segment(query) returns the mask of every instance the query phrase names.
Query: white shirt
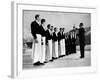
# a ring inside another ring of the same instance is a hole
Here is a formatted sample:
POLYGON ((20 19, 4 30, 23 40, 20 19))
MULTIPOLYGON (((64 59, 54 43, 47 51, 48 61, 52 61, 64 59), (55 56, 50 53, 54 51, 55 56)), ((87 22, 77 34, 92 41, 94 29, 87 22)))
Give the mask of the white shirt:
POLYGON ((36 22, 40 25, 41 25, 39 21, 37 19, 36 22))
POLYGON ((58 36, 57 33, 58 32, 55 32, 56 36, 58 36))

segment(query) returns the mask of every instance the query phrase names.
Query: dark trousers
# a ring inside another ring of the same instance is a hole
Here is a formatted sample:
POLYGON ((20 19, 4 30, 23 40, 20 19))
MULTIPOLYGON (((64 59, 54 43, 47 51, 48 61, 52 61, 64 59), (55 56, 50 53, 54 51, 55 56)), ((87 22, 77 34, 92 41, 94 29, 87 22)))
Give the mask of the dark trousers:
POLYGON ((80 50, 81 58, 84 58, 84 45, 80 45, 80 50))
POLYGON ((76 53, 76 44, 74 44, 74 53, 76 53))

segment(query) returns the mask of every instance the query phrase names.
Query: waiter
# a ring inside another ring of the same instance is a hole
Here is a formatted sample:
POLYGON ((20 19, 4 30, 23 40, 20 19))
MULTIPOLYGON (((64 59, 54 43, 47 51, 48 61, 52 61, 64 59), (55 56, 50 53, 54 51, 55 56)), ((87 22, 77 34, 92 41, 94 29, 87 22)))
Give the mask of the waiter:
POLYGON ((71 52, 73 55, 74 51, 74 41, 73 30, 71 33, 71 52))
POLYGON ((61 28, 61 31, 60 35, 61 33, 60 45, 61 53, 60 57, 63 57, 65 55, 64 51, 64 47, 63 42, 64 44, 63 40, 64 36, 63 35, 63 28, 61 28))
POLYGON ((51 46, 52 44, 52 59, 49 61, 53 61, 53 57, 54 51, 54 44, 53 37, 54 27, 52 25, 50 28, 50 33, 52 42, 51 46))
POLYGON ((59 52, 59 57, 61 57, 61 53, 62 53, 61 49, 62 45, 61 47, 62 42, 61 44, 62 34, 62 28, 59 28, 58 37, 58 46, 59 50, 58 54, 59 52))
POLYGON ((85 42, 85 31, 83 27, 84 26, 83 23, 80 23, 79 26, 80 27, 79 30, 79 37, 80 47, 80 51, 81 55, 80 58, 84 58, 84 54, 85 42))
POLYGON ((69 32, 68 39, 68 47, 69 45, 68 49, 68 51, 69 49, 68 54, 71 54, 72 49, 71 51, 72 47, 72 43, 71 38, 71 32, 69 32))
POLYGON ((41 45, 42 43, 41 48, 42 48, 41 51, 42 49, 41 53, 41 57, 39 58, 41 58, 40 62, 41 61, 42 64, 43 62, 43 65, 46 60, 46 43, 45 45, 46 41, 46 36, 44 26, 45 28, 45 22, 46 20, 45 19, 41 19, 41 26, 40 24, 41 32, 42 37, 41 35, 42 38, 42 42, 41 45))
POLYGON ((76 35, 75 26, 73 26, 73 53, 76 53, 76 35))
POLYGON ((32 56, 33 62, 34 65, 38 65, 42 64, 41 61, 41 34, 40 21, 40 15, 36 14, 38 15, 35 15, 35 22, 34 20, 31 24, 31 32, 34 40, 33 41, 32 52, 32 54, 33 58, 32 56))
POLYGON ((71 32, 71 54, 75 53, 74 52, 74 41, 73 32, 71 32))
POLYGON ((66 33, 65 38, 65 50, 66 48, 65 52, 66 50, 66 55, 68 55, 68 50, 69 52, 68 47, 69 47, 68 42, 69 44, 68 39, 68 33, 66 33))
POLYGON ((62 41, 63 47, 62 45, 63 51, 63 55, 67 54, 66 53, 65 50, 65 33, 64 32, 65 28, 62 28, 62 41))
POLYGON ((47 25, 46 36, 46 62, 51 61, 52 61, 52 42, 51 29, 50 31, 51 25, 49 24, 47 25))
POLYGON ((58 58, 58 37, 57 28, 55 26, 53 34, 54 47, 54 51, 53 58, 56 59, 58 58))

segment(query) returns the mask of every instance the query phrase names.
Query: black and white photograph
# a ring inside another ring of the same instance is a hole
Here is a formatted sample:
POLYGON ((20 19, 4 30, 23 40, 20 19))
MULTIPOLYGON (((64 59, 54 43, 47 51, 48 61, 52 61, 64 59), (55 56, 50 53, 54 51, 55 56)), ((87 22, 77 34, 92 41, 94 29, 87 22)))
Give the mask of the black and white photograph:
POLYGON ((91 66, 91 14, 89 13, 68 12, 54 11, 33 10, 23 10, 22 14, 23 24, 22 23, 23 28, 22 33, 23 31, 23 36, 22 38, 23 42, 22 46, 23 44, 22 52, 23 50, 22 58, 23 56, 23 68, 24 70, 31 69, 38 69, 55 68, 59 68, 78 67, 82 67, 91 66))

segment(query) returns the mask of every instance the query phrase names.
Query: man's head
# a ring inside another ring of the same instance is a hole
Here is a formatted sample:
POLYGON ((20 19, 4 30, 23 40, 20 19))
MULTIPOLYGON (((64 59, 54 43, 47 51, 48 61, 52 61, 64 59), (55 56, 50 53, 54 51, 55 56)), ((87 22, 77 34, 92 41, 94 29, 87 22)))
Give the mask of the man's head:
POLYGON ((55 26, 54 31, 55 32, 57 32, 57 28, 55 26))
POLYGON ((62 32, 64 32, 65 28, 62 28, 62 32))
POLYGON ((59 28, 60 33, 62 30, 62 28, 59 28))
POLYGON ((47 29, 50 29, 51 25, 49 23, 47 26, 47 29))
POLYGON ((40 15, 38 14, 35 15, 35 20, 40 21, 40 15))
POLYGON ((73 30, 76 30, 75 26, 73 26, 73 30))
POLYGON ((75 29, 75 23, 73 26, 73 29, 75 29))
POLYGON ((51 26, 50 30, 53 31, 53 26, 51 26))
POLYGON ((80 23, 79 26, 81 29, 83 27, 83 23, 80 23))
POLYGON ((46 20, 45 19, 41 19, 41 24, 44 24, 46 20))

